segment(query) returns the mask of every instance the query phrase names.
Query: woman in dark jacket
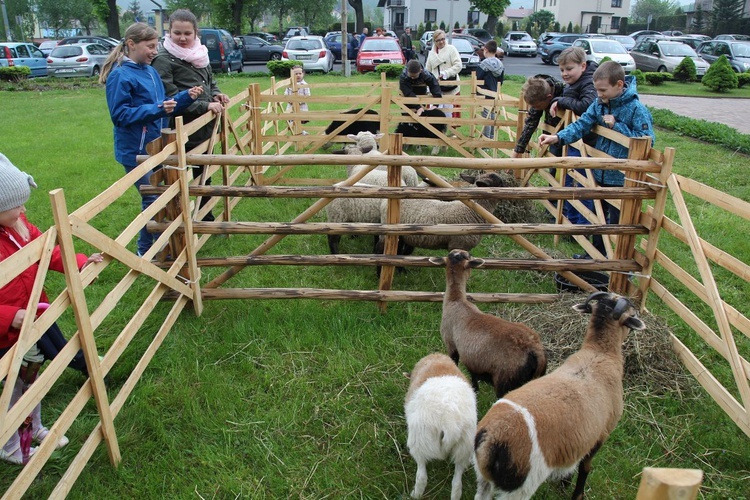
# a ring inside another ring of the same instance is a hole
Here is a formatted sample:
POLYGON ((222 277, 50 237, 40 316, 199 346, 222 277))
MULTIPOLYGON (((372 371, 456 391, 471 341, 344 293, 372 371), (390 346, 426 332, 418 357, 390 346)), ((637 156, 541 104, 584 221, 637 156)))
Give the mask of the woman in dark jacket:
MULTIPOLYGON (((207 50, 198 37, 197 17, 187 9, 178 9, 169 18, 169 32, 152 65, 158 72, 164 85, 167 95, 172 95, 195 86, 202 86, 204 91, 195 102, 180 114, 187 124, 209 111, 220 116, 230 98, 221 92, 215 82, 210 64, 207 50)), ((209 138, 215 124, 209 123, 191 135, 186 145, 186 150, 192 149, 209 138)), ((204 166, 200 166, 193 169, 194 178, 198 178, 203 174, 204 166)), ((215 219, 210 211, 203 219, 210 221, 215 219)), ((202 198, 201 207, 208 202, 208 198, 202 198)), ((205 185, 211 185, 211 178, 206 178, 205 185)))

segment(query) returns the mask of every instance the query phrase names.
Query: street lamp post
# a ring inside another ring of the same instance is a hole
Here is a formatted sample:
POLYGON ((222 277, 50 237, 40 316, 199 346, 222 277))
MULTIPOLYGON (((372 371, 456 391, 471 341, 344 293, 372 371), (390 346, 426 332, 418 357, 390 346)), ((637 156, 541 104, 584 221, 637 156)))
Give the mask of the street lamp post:
POLYGON ((0 5, 2 12, 5 29, 6 41, 12 41, 12 36, 9 23, 5 2, 5 0, 0 0, 0 5))

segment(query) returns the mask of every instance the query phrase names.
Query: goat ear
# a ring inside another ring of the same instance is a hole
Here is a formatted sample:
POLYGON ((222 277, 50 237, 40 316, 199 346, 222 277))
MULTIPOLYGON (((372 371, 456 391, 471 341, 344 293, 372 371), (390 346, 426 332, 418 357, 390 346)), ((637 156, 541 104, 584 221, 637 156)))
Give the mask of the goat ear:
POLYGON ((582 304, 577 304, 573 306, 572 307, 573 310, 580 313, 589 314, 592 312, 592 308, 590 304, 588 303, 584 303, 582 304))
POLYGON ((383 133, 378 133, 374 135, 374 138, 377 140, 381 139, 384 135, 383 133))
POLYGON ((480 258, 473 258, 469 260, 469 267, 474 268, 478 268, 484 265, 485 264, 485 260, 480 258))
POLYGON ((633 330, 642 330, 646 329, 646 325, 642 320, 637 317, 630 317, 622 324, 633 330))
POLYGON ((476 176, 474 176, 467 174, 461 173, 460 175, 461 179, 462 179, 470 184, 474 184, 474 183, 476 180, 476 176))
POLYGON ((436 257, 430 257, 429 260, 431 263, 436 265, 443 266, 445 265, 445 260, 444 258, 436 257))
POLYGON ((357 135, 353 134, 347 134, 347 136, 348 138, 356 141, 357 139, 357 135))
POLYGON ((403 376, 408 379, 410 379, 411 373, 409 372, 402 372, 403 376))

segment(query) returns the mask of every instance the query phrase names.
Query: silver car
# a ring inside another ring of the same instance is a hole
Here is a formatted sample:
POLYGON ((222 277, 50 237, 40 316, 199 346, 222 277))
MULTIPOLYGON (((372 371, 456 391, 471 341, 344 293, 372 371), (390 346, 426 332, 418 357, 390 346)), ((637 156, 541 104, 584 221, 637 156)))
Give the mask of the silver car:
POLYGON ((102 67, 110 52, 107 46, 96 43, 80 43, 82 44, 63 45, 59 46, 52 50, 47 60, 48 64, 48 76, 53 77, 90 77, 99 75, 102 67))
POLYGON ((526 55, 530 57, 536 57, 537 53, 537 45, 533 39, 528 33, 520 31, 511 31, 506 34, 501 43, 501 47, 505 53, 505 55, 526 55))
POLYGON ((287 41, 282 54, 282 60, 296 60, 301 62, 305 71, 319 70, 327 73, 332 70, 334 62, 334 57, 322 37, 310 35, 311 36, 294 36, 287 41))
POLYGON ((636 68, 645 72, 673 72, 675 69, 685 57, 691 58, 695 64, 696 68, 696 75, 703 76, 708 69, 709 64, 698 55, 693 48, 681 42, 661 39, 647 39, 636 45, 630 54, 635 61, 636 68))

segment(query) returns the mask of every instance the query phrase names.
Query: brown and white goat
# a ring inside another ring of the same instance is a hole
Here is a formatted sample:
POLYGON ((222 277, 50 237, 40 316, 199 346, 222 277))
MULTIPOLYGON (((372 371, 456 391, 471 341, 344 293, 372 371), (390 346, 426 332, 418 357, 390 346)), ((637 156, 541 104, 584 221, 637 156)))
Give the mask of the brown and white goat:
POLYGON ((410 495, 414 498, 420 498, 424 492, 427 482, 427 462, 434 460, 443 460, 450 459, 455 465, 451 494, 451 500, 460 500, 462 491, 462 473, 471 466, 473 455, 473 445, 477 420, 476 397, 464 375, 448 356, 436 353, 424 357, 415 366, 410 375, 410 384, 405 400, 405 413, 408 430, 408 450, 418 465, 414 489, 410 495))
POLYGON ((585 482, 590 471, 593 457, 615 428, 623 412, 623 364, 622 345, 629 331, 646 329, 629 299, 603 292, 597 292, 589 296, 586 302, 572 307, 580 313, 592 313, 582 347, 554 371, 511 392, 495 403, 478 425, 475 443, 475 466, 478 482, 475 500, 489 499, 497 492, 500 499, 530 499, 541 483, 550 478, 567 478, 578 467, 578 475, 572 499, 583 499, 585 482))
POLYGON ((472 258, 466 250, 453 249, 446 258, 430 258, 431 263, 446 265, 446 289, 444 297, 440 332, 449 356, 457 363, 461 360, 471 375, 473 388, 478 391, 478 381, 483 380, 491 382, 498 398, 529 381, 544 374, 546 370, 546 354, 538 332, 521 323, 511 322, 490 314, 485 313, 467 299, 466 286, 471 270, 484 264, 484 259, 472 258))

